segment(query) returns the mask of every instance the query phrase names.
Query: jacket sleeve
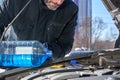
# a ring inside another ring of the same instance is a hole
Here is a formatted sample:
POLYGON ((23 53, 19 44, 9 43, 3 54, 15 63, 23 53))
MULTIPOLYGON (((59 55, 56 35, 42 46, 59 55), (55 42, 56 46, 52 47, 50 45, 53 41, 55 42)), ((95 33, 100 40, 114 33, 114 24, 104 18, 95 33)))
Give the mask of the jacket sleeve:
POLYGON ((64 55, 70 52, 72 48, 74 39, 75 27, 77 23, 77 19, 78 7, 69 21, 66 25, 62 33, 56 42, 49 44, 50 49, 53 51, 53 58, 58 58, 66 56, 64 55))
POLYGON ((9 24, 12 19, 13 15, 13 1, 15 0, 4 0, 1 6, 0 7, 0 38, 3 32, 5 27, 9 24))

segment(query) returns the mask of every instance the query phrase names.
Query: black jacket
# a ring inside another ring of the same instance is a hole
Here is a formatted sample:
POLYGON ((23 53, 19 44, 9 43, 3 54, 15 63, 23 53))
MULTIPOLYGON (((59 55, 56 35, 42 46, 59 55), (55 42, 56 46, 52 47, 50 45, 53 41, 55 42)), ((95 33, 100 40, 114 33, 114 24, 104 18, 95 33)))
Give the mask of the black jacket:
MULTIPOLYGON (((12 24, 16 34, 17 34, 18 40, 37 40, 43 43, 48 42, 49 48, 50 49, 53 51, 53 56, 59 58, 57 57, 62 57, 71 50, 73 44, 74 38, 74 32, 76 23, 78 8, 72 1, 73 0, 65 0, 63 4, 56 10, 55 11, 49 10, 41 0, 32 0, 30 4, 27 7, 15 21, 13 24, 12 24)), ((5 27, 10 23, 10 22, 18 13, 28 1, 29 0, 4 0, 4 2, 0 9, 0 33, 1 35, 5 27)))

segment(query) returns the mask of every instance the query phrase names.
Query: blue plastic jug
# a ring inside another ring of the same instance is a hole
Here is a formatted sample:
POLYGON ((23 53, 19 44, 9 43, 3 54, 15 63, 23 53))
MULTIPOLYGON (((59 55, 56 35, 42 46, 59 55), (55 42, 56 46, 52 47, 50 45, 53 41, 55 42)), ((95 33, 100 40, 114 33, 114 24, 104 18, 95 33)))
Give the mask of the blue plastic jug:
POLYGON ((2 41, 4 42, 0 43, 0 66, 11 67, 37 67, 42 65, 47 59, 51 57, 51 53, 52 54, 50 50, 46 49, 39 41, 2 41))

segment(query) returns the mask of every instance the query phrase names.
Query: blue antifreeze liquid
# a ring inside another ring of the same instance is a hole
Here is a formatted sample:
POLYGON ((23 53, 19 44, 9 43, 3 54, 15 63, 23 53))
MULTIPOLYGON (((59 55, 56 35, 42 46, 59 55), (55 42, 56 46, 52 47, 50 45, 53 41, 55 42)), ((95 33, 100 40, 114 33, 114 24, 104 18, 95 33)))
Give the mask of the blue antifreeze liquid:
POLYGON ((47 59, 51 57, 51 51, 50 51, 43 46, 39 41, 3 41, 0 45, 0 66, 11 67, 37 67, 42 65, 47 59))
POLYGON ((14 67, 36 67, 40 66, 45 62, 48 57, 47 55, 43 54, 0 54, 0 66, 5 66, 8 67, 6 66, 11 67, 13 66, 14 67))

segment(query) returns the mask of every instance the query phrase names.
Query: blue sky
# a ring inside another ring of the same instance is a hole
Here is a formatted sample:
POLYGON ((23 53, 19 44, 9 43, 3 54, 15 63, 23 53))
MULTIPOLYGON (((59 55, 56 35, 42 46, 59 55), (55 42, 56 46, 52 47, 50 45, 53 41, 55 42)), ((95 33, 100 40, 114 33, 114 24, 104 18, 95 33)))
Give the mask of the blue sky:
POLYGON ((3 0, 0 0, 0 6, 1 4, 3 0))
POLYGON ((107 24, 107 28, 103 30, 103 32, 101 34, 100 39, 108 40, 112 39, 110 40, 114 40, 118 37, 118 33, 119 33, 115 25, 114 24, 114 23, 111 16, 103 4, 101 0, 92 0, 92 16, 93 20, 95 17, 99 17, 103 19, 103 21, 107 24), (116 37, 112 37, 111 34, 110 30, 112 29, 112 34, 116 35, 116 37))
POLYGON ((92 13, 93 17, 92 15, 93 18, 97 16, 102 17, 100 18, 104 18, 102 19, 107 23, 113 24, 115 22, 112 21, 112 17, 111 16, 101 1, 102 0, 92 0, 92 13))

